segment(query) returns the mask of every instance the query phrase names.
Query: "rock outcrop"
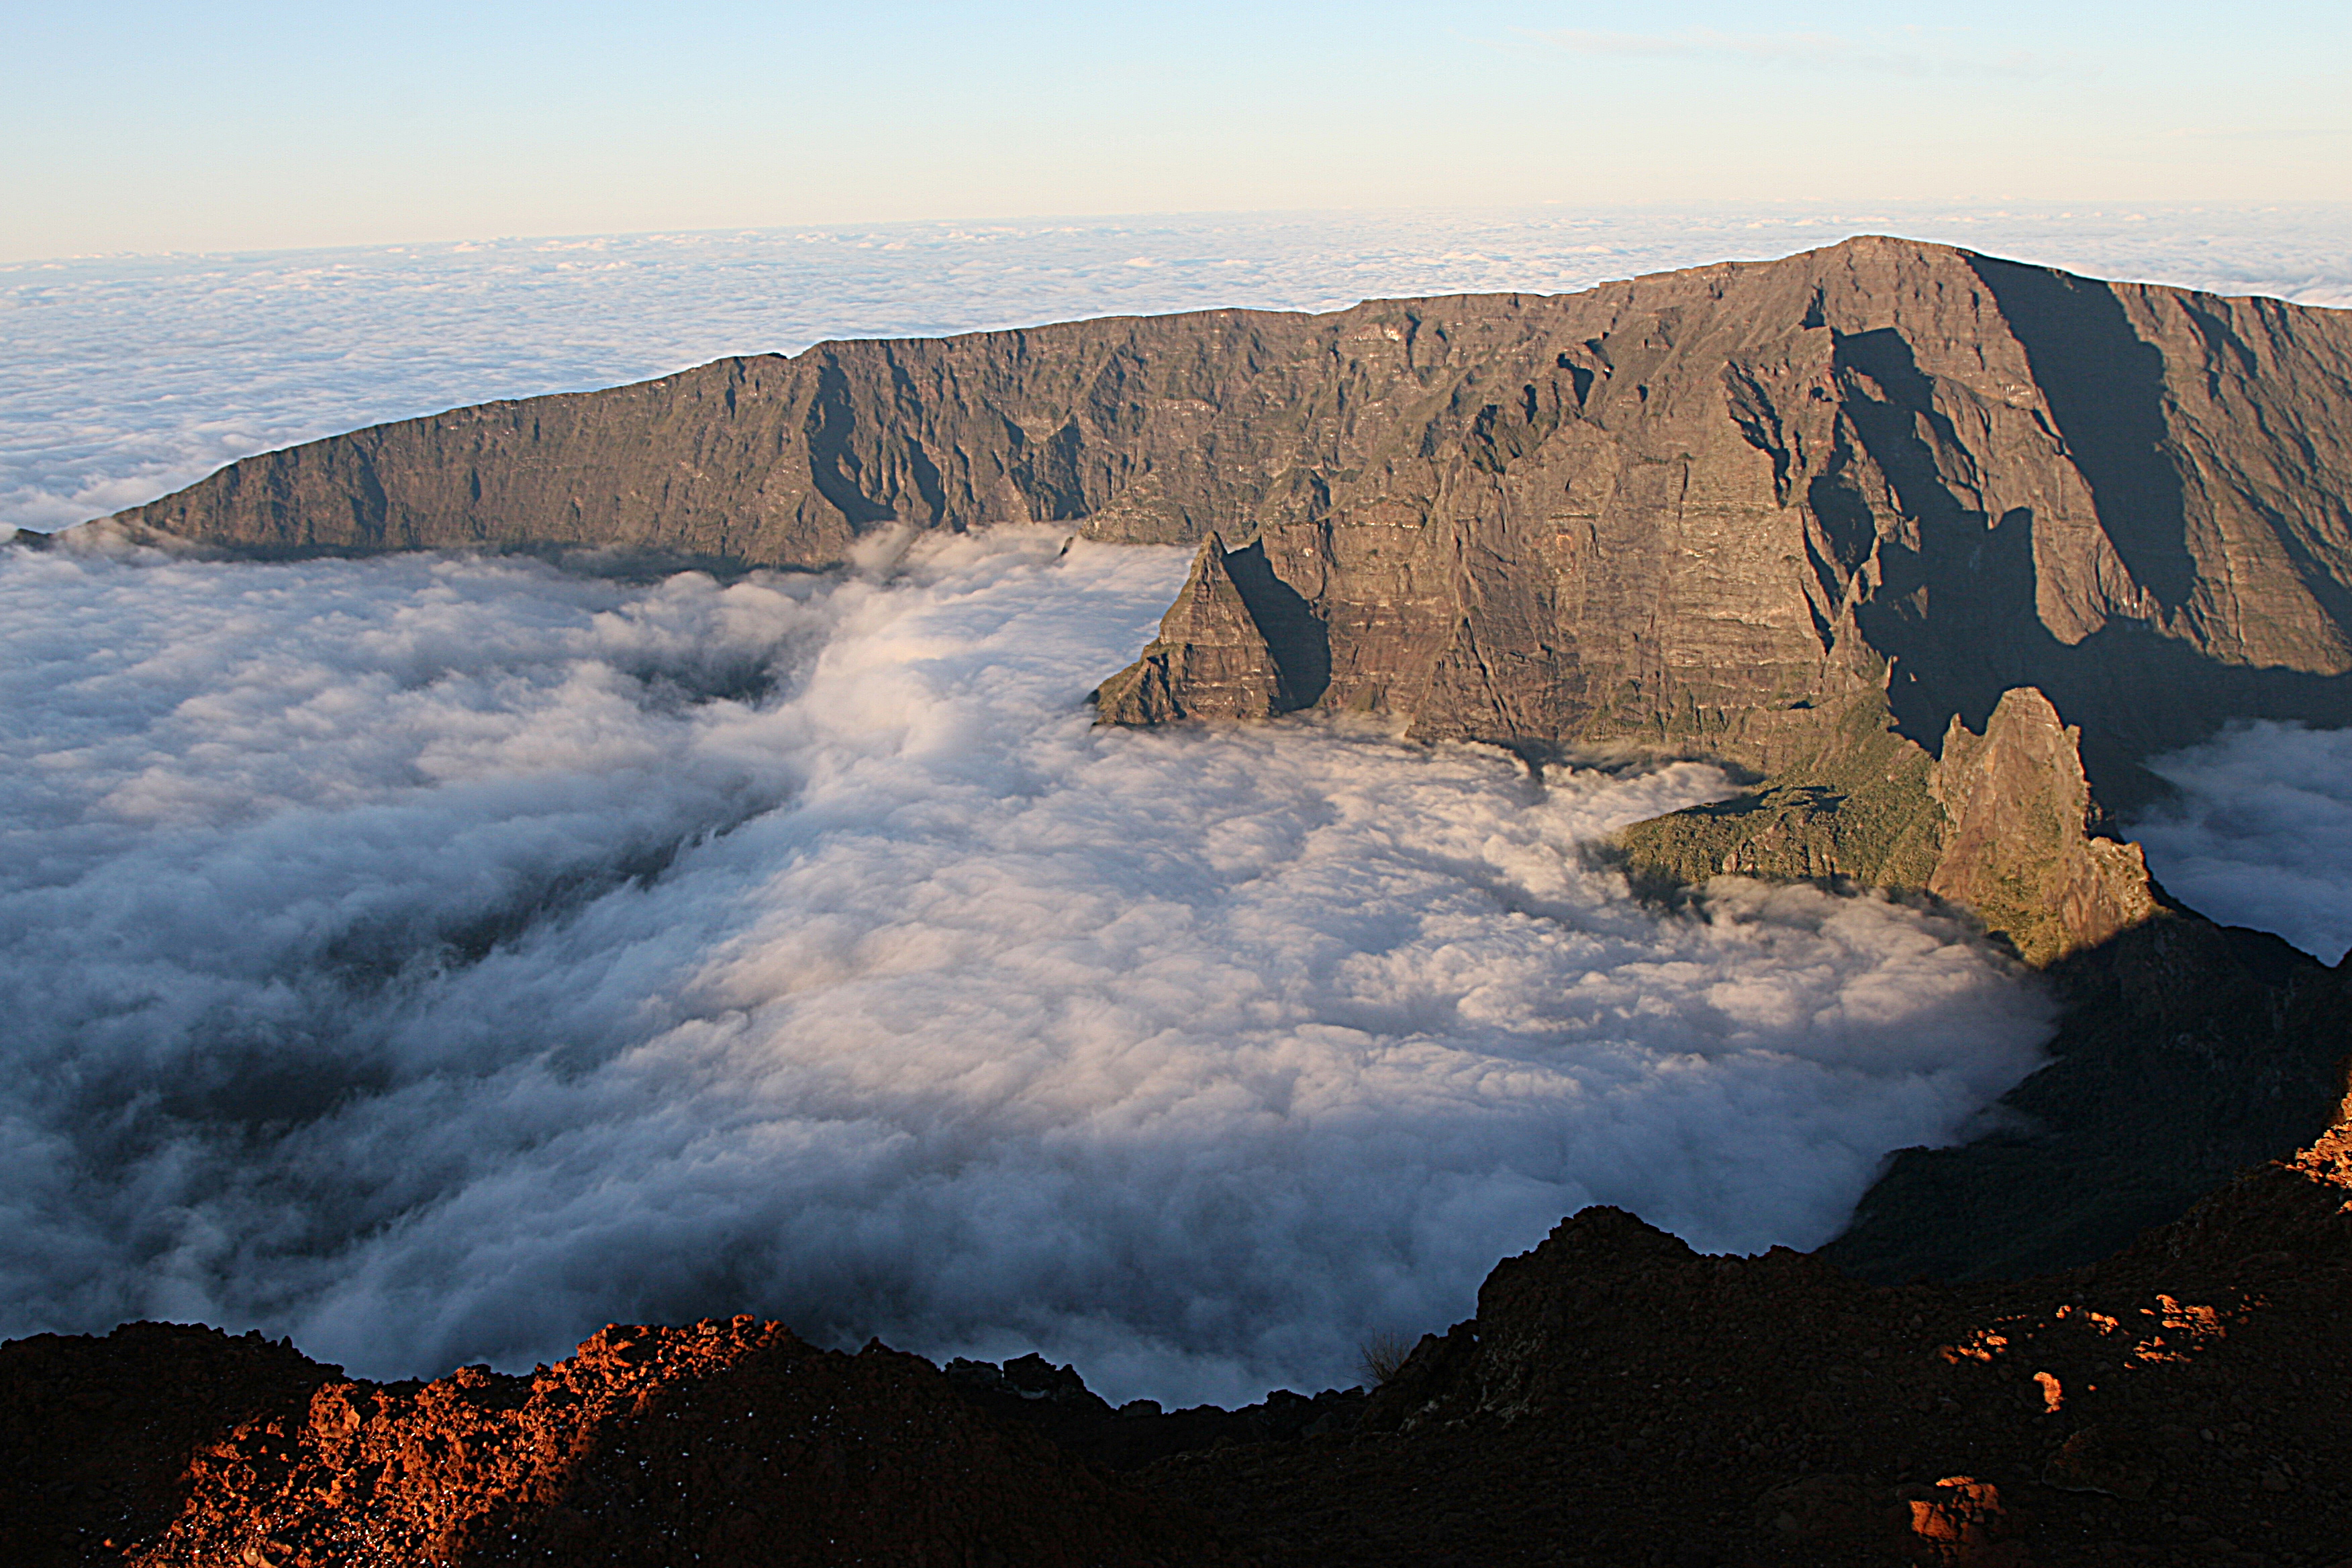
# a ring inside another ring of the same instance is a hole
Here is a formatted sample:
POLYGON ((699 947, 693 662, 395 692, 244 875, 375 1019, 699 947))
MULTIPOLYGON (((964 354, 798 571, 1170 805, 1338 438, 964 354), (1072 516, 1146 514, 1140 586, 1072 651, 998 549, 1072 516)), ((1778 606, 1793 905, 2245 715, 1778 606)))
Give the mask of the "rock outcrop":
POLYGON ((1980 738, 1952 719, 1928 786, 1948 823, 1937 865, 1925 884, 1928 891, 1974 910, 1989 928, 2006 935, 2028 961, 2041 965, 2109 940, 2155 916, 2160 907, 2139 847, 2093 834, 2101 818, 2079 762, 2079 730, 2063 725, 2048 700, 2037 689, 2022 688, 2005 692, 1980 738))
POLYGON ((2138 926, 2168 907, 2137 847, 2110 837, 2108 815, 2093 797, 2082 763, 2079 728, 2063 725, 2046 696, 2032 687, 2004 692, 1981 734, 1951 719, 1936 755, 1887 726, 1884 707, 1865 698, 1853 702, 1821 748, 1759 786, 1728 800, 1633 825, 1617 841, 1636 883, 1661 889, 1700 884, 1721 873, 1780 879, 1843 880, 1928 892, 1968 909, 2029 963, 2040 968, 2138 926))
POLYGON ((1230 552, 1213 531, 1199 551, 1189 580, 1138 662, 1103 684, 1095 695, 1099 719, 1112 723, 1150 724, 1192 719, 1261 720, 1311 705, 1318 678, 1310 627, 1299 607, 1281 602, 1286 591, 1266 572, 1262 548, 1230 552))
POLYGON ((1866 1287, 1814 1257, 1706 1258, 1615 1209, 1589 1209, 1489 1275, 1473 1319, 1425 1340, 1370 1402, 1355 1440, 1219 1450, 1171 1459, 1144 1477, 1219 1517, 1266 1563, 1411 1563, 2038 1564, 2218 1562, 2336 1563, 2352 1512, 2352 1468, 2335 1435, 2352 1370, 2336 1326, 2352 1292, 2352 1166, 2340 1128, 2301 1154, 2247 1174, 2179 1220, 2095 1268, 2005 1285, 1866 1287))
POLYGON ((2326 1126, 2352 1035, 2347 977, 2265 933, 2222 929, 2170 901, 2150 878, 2140 847, 2114 838, 2081 765, 2081 736, 2036 689, 2006 691, 1980 734, 1952 719, 1937 756, 1878 723, 1867 701, 1855 704, 1835 741, 1735 799, 1635 825, 1620 837, 1635 883, 1670 893, 1718 874, 1860 881, 1925 891, 1966 908, 2041 973, 2062 1006, 2048 1064, 2002 1097, 1984 1132, 1958 1148, 1899 1150, 1823 1257, 1869 1279, 2008 1278, 2084 1264, 2110 1253, 2143 1227, 2173 1220, 2236 1170, 2297 1146, 2326 1126))
POLYGON ((1735 799, 1637 824, 1620 837, 1635 883, 1670 893, 1718 874, 1859 881, 1924 890, 1966 908, 2041 973, 2062 1005, 2048 1064, 2003 1097, 1988 1131, 1962 1147, 1899 1151, 1825 1256, 1871 1279, 2015 1276, 2084 1264, 2109 1253, 2143 1227, 2172 1220, 2238 1169, 2298 1146, 2326 1126, 2352 1033, 2346 970, 2330 968, 2263 932, 2225 930, 2169 900, 2150 879, 2139 847, 2114 839, 2080 763, 2080 738, 2037 689, 2007 691, 1980 735, 1953 720, 1937 757, 1878 723, 1872 706, 1858 702, 1835 742, 1735 799))
POLYGON ((0 1346, 0 1532, 9 1563, 325 1568, 331 1564, 1188 1564, 1227 1560, 1198 1517, 1103 1479, 1024 1425, 998 1422, 969 1405, 930 1363, 874 1345, 856 1356, 814 1349, 776 1325, 742 1319, 676 1329, 612 1326, 559 1365, 519 1377, 468 1367, 427 1385, 355 1383, 281 1346, 176 1325, 129 1324, 106 1338, 41 1336, 0 1346))

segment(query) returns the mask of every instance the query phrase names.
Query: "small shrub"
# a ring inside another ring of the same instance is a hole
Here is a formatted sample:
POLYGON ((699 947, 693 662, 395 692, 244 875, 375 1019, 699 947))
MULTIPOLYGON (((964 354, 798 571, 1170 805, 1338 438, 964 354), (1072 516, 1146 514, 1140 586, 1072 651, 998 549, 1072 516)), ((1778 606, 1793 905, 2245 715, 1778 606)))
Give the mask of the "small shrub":
POLYGON ((1359 1370, 1367 1387, 1378 1388, 1391 1380, 1411 1354, 1416 1342, 1402 1334, 1382 1331, 1369 1337, 1359 1345, 1359 1370))

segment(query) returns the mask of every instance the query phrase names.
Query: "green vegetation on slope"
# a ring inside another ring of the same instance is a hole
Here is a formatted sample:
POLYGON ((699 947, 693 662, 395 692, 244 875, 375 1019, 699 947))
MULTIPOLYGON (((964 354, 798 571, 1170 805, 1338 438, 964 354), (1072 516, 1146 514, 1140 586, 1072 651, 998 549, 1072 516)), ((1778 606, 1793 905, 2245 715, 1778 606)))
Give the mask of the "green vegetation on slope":
POLYGON ((1935 869, 1947 825, 1943 809, 1928 791, 1934 761, 1923 749, 1895 732, 1883 695, 1874 692, 1847 707, 1820 749, 1731 799, 1640 822, 1622 831, 1617 839, 1634 885, 1654 890, 1702 884, 1717 875, 1735 873, 1778 880, 1823 880, 1838 877, 1895 889, 1923 889, 1935 869))

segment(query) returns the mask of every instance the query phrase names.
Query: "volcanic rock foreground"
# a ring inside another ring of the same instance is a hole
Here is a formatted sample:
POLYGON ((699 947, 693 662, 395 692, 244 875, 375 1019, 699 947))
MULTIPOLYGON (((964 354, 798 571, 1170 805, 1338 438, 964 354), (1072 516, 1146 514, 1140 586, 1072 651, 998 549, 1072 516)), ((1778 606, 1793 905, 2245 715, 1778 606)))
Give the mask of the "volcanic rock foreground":
POLYGON ((2002 1285, 1874 1287, 1785 1248, 1757 1258, 1705 1258, 1618 1210, 1589 1209, 1489 1276, 1475 1319, 1424 1341, 1370 1398, 1277 1396, 1249 1413, 1113 1411, 1044 1364, 938 1369, 874 1344, 856 1355, 820 1351, 749 1318, 678 1329, 611 1328, 530 1377, 467 1369, 429 1385, 354 1384, 283 1345, 199 1329, 130 1324, 104 1339, 45 1336, 0 1346, 0 1534, 17 1564, 1761 1564, 2339 1563, 2352 1560, 2352 1456, 2340 1438, 2352 1384, 2352 1128, 2341 1123, 2309 1151, 2257 1171, 2095 1268, 2002 1285))

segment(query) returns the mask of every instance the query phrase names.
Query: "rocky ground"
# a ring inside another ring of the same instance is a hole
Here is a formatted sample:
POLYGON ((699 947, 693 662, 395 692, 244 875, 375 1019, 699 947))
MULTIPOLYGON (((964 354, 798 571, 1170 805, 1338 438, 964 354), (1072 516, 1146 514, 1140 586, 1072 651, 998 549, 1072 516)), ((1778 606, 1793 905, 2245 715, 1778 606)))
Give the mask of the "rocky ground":
POLYGON ((2352 1559, 2352 1458, 2341 1441, 2352 1373, 2343 1320, 2352 1301, 2346 1148, 2339 1138, 2294 1165, 2267 1169, 2120 1257, 2089 1269, 2006 1284, 1867 1288, 1814 1258, 1780 1250, 1754 1259, 1705 1258, 1617 1210, 1589 1210, 1489 1278, 1476 1320, 1423 1345, 1375 1397, 1354 1437, 1198 1452, 1146 1472, 1157 1490, 1202 1506, 1265 1563, 2334 1563, 2352 1559))
POLYGON ((1705 1258, 1619 1210, 1588 1209, 1488 1278, 1475 1319, 1425 1340, 1373 1394, 1276 1395, 1248 1411, 1114 1409, 1039 1358, 936 1367, 879 1346, 843 1355, 746 1318, 676 1329, 608 1328, 561 1365, 521 1377, 467 1368, 429 1385, 355 1384, 286 1346, 198 1328, 131 1324, 104 1338, 41 1336, 0 1348, 0 1530, 12 1563, 244 1565, 551 1563, 2000 1564, 2352 1563, 2352 1125, 2260 1169, 2100 1265, 2018 1282, 1871 1287, 1808 1255, 1705 1258))
POLYGON ((777 1325, 740 1319, 675 1329, 609 1327, 559 1365, 522 1377, 468 1368, 429 1384, 354 1383, 281 1345, 199 1328, 133 1323, 103 1339, 42 1336, 0 1349, 0 1533, 10 1564, 118 1563, 292 1568, 320 1564, 646 1564, 1136 1565, 1226 1562, 1214 1528, 1183 1509, 1095 1470, 1026 1426, 990 1416, 962 1398, 934 1366, 877 1345, 853 1355, 814 1349, 777 1325))

